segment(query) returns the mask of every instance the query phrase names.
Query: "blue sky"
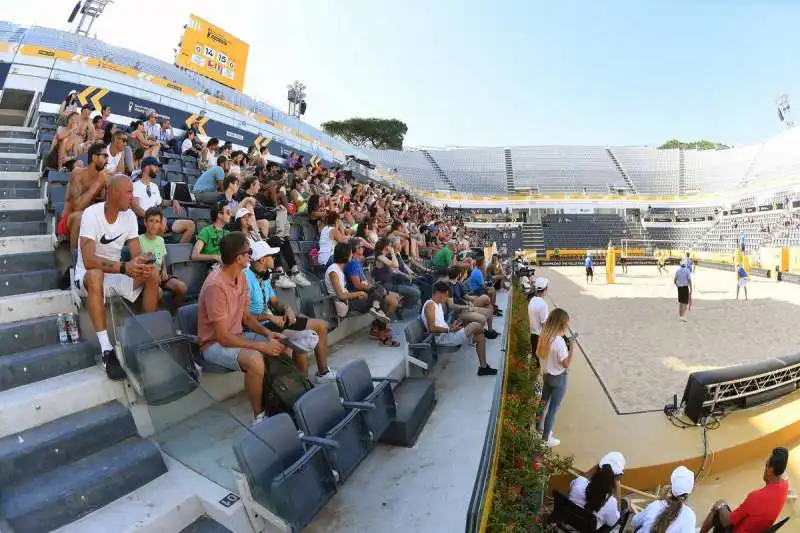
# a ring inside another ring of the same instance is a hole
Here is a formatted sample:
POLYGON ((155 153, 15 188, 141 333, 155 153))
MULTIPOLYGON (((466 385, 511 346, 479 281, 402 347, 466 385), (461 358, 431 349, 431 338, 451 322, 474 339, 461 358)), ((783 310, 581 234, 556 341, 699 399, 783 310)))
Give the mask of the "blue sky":
MULTIPOLYGON (((287 0, 283 2, 246 0, 176 2, 117 0, 95 26, 98 38, 170 61, 188 14, 194 12, 251 44, 245 90, 285 109, 285 85, 297 78, 308 84, 308 122, 314 125, 326 120, 360 116, 396 117, 408 123, 407 144, 418 146, 557 144, 596 144, 629 145, 656 144, 673 137, 686 140, 703 139, 739 144, 773 135, 783 128, 776 118, 775 99, 783 92, 800 97, 799 37, 794 33, 794 23, 800 16, 800 2, 716 0, 677 1, 623 0, 504 1, 410 0, 399 2, 356 0, 287 0), (132 20, 148 20, 147 29, 132 20)), ((71 0, 35 0, 36 10, 17 0, 0 0, 0 16, 15 22, 65 28, 71 0)))

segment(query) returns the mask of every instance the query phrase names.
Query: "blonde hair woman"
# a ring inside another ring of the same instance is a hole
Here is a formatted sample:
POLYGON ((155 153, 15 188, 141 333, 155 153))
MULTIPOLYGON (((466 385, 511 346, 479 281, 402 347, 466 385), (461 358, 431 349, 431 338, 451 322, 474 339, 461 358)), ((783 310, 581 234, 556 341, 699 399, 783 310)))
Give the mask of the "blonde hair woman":
POLYGON ((565 394, 567 385, 567 370, 570 365, 573 353, 572 340, 568 338, 569 332, 569 316, 567 312, 557 307, 549 315, 540 333, 537 348, 537 353, 541 361, 544 370, 543 385, 540 410, 538 414, 538 429, 542 431, 542 438, 546 440, 548 446, 553 447, 561 442, 552 435, 555 417, 565 394))

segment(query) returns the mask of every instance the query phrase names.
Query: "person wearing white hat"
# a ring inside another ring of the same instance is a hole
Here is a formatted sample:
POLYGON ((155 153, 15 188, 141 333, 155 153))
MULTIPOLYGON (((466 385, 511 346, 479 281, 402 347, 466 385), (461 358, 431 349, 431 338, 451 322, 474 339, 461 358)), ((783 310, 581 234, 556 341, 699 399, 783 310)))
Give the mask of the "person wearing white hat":
POLYGON ((620 505, 623 501, 620 495, 620 481, 623 475, 626 460, 620 452, 611 452, 605 455, 585 476, 579 476, 571 482, 569 495, 569 499, 574 503, 595 514, 598 529, 603 526, 614 526, 621 519, 620 505))
POLYGON ((680 265, 674 275, 674 283, 678 291, 679 313, 680 320, 685 322, 687 320, 686 316, 687 310, 691 300, 692 285, 691 272, 685 259, 680 261, 680 265))
POLYGON ((634 516, 631 523, 634 530, 640 533, 694 533, 696 528, 696 516, 694 511, 685 503, 694 488, 695 477, 693 472, 684 466, 679 466, 671 473, 670 492, 666 498, 652 502, 641 512, 634 516))
MULTIPOLYGON (((251 242, 250 267, 244 270, 249 292, 249 313, 271 331, 285 335, 290 339, 298 332, 310 331, 319 339, 314 351, 317 364, 316 381, 335 381, 336 373, 327 366, 327 338, 328 328, 324 321, 296 315, 291 307, 280 303, 270 281, 271 274, 274 267, 274 256, 280 252, 279 248, 270 246, 266 241, 251 242)), ((294 352, 294 360, 302 373, 308 375, 308 364, 306 354, 294 352)))
POLYGON ((537 277, 533 282, 534 293, 528 305, 528 311, 530 328, 531 334, 530 338, 533 355, 536 353, 539 337, 543 326, 547 319, 549 313, 549 309, 547 303, 544 298, 547 294, 549 283, 548 278, 542 277, 537 277))

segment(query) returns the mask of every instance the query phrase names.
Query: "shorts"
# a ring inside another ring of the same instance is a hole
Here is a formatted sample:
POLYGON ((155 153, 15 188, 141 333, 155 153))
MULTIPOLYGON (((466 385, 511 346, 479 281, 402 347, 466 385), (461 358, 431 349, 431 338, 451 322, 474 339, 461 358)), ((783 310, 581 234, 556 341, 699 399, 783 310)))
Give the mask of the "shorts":
POLYGON ((678 302, 681 304, 689 304, 689 286, 683 286, 678 288, 678 302))
MULTIPOLYGON (((103 282, 104 296, 104 300, 116 295, 125 299, 130 302, 135 302, 138 298, 142 291, 143 286, 135 287, 133 278, 123 274, 113 273, 105 273, 103 282)), ((76 280, 76 284, 80 292, 80 297, 85 297, 88 295, 82 279, 76 280)))
MULTIPOLYGON (((201 350, 205 361, 232 370, 241 370, 238 361, 238 353, 245 348, 235 347, 224 347, 220 344, 216 342, 207 346, 201 350)), ((244 332, 242 337, 251 341, 262 342, 266 342, 266 338, 253 332, 244 332)))
POLYGON ((309 319, 305 317, 297 316, 295 322, 291 325, 287 327, 280 327, 270 321, 266 321, 262 323, 265 327, 271 331, 275 332, 280 333, 287 329, 293 331, 302 331, 308 329, 307 327, 309 319))
POLYGON ((594 277, 593 276, 593 268, 591 267, 586 267, 586 276, 594 277))
POLYGON ((738 287, 744 287, 747 285, 748 279, 747 277, 743 277, 745 278, 740 278, 738 281, 738 287))
MULTIPOLYGON (((715 510, 713 518, 713 527, 712 531, 715 533, 733 533, 733 526, 723 527, 719 518, 719 512, 715 510)), ((731 512, 730 506, 726 504, 724 506, 727 511, 731 512)))
POLYGON ((438 334, 435 338, 436 345, 441 346, 449 346, 451 347, 460 346, 468 342, 468 337, 463 328, 457 331, 438 334))
POLYGON ((469 291, 469 295, 476 296, 481 296, 486 293, 484 288, 476 288, 478 289, 473 289, 469 291))

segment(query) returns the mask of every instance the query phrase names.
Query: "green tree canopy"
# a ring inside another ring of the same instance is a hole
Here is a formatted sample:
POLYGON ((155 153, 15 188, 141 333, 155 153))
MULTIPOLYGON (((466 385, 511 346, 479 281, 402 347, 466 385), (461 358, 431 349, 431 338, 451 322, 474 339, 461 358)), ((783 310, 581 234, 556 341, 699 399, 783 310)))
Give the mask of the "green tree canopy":
POLYGON ((403 141, 408 128, 404 122, 395 119, 363 118, 356 117, 341 121, 329 121, 321 124, 324 133, 342 138, 348 143, 361 147, 371 147, 379 149, 387 149, 402 150, 403 141))
POLYGON ((730 146, 720 143, 704 140, 700 140, 692 142, 684 142, 677 139, 671 139, 659 147, 659 149, 673 149, 678 148, 685 149, 708 150, 718 150, 729 149, 730 146))

